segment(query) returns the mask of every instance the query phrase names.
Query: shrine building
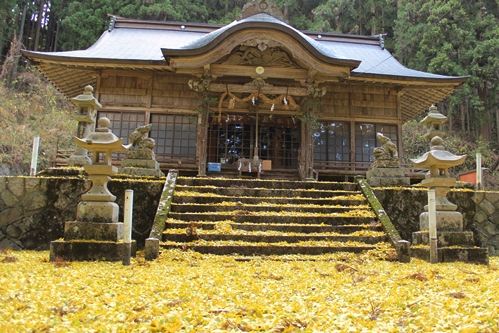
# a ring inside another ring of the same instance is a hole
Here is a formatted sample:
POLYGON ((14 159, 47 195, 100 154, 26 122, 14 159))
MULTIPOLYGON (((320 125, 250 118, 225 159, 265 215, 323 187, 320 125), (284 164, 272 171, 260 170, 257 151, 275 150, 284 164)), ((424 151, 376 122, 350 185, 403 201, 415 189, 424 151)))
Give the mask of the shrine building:
POLYGON ((171 169, 205 175, 209 164, 216 163, 224 170, 234 170, 241 159, 260 161, 263 169, 275 172, 299 174, 303 180, 318 174, 322 176, 355 175, 364 173, 372 163, 377 131, 389 137, 402 153, 402 123, 415 117, 453 93, 467 78, 446 76, 408 69, 398 62, 384 47, 383 36, 360 36, 297 30, 283 21, 282 14, 266 0, 248 2, 239 19, 227 25, 150 21, 113 17, 109 27, 95 44, 86 50, 55 52, 22 51, 24 55, 69 99, 82 93, 87 85, 94 86, 94 95, 102 105, 96 116, 110 118, 113 133, 127 141, 132 131, 140 125, 152 124, 150 135, 155 141, 156 158, 164 172, 171 169))

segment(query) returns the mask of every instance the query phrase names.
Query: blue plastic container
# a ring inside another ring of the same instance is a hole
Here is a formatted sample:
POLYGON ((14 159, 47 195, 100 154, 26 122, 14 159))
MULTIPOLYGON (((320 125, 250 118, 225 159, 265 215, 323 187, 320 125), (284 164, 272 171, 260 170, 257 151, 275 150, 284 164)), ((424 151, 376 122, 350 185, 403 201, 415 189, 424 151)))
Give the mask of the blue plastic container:
POLYGON ((219 163, 209 162, 208 165, 208 171, 211 172, 220 172, 221 170, 221 165, 223 164, 219 163))

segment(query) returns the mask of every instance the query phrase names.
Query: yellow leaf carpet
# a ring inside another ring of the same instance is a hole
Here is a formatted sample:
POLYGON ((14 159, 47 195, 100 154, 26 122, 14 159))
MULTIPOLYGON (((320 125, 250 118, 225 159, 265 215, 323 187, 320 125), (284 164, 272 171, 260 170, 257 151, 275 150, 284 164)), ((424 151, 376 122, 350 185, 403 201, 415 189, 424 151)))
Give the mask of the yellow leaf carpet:
POLYGON ((129 266, 106 262, 48 262, 49 252, 7 251, 0 252, 0 332, 273 332, 441 332, 486 333, 499 332, 499 258, 491 257, 489 266, 460 263, 431 264, 414 259, 409 264, 380 260, 381 253, 351 254, 340 253, 314 257, 296 256, 267 257, 246 260, 225 256, 204 255, 176 250, 164 251, 156 261, 146 262, 138 255, 129 266))

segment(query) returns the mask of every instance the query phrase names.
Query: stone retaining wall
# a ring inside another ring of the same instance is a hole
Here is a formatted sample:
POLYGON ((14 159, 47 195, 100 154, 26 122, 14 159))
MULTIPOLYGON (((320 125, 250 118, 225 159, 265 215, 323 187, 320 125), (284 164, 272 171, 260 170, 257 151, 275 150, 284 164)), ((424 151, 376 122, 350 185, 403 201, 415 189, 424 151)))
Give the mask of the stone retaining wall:
MULTIPOLYGON (((64 222, 76 220, 76 208, 82 194, 89 190, 91 182, 80 177, 0 177, 0 249, 8 248, 19 249, 48 249, 50 242, 63 237, 64 222)), ((116 202, 120 207, 120 221, 123 221, 123 207, 125 189, 134 189, 133 239, 137 240, 138 246, 143 246, 145 240, 149 234, 161 193, 164 180, 151 181, 137 180, 123 180, 115 179, 109 183, 108 188, 117 198, 116 202)))
MULTIPOLYGON (((499 192, 452 190, 448 195, 448 200, 457 205, 459 210, 463 215, 464 231, 473 231, 476 246, 489 248, 489 255, 499 255, 499 192)), ((423 211, 424 207, 427 203, 427 190, 415 188, 409 189, 376 189, 375 187, 374 191, 379 200, 403 239, 411 241, 412 232, 419 231, 419 214, 423 211)))
POLYGON ((488 192, 480 191, 474 195, 473 200, 477 207, 476 213, 473 220, 476 229, 475 236, 483 247, 489 247, 489 255, 499 255, 499 192, 488 192))
MULTIPOLYGON (((8 248, 19 249, 48 249, 50 242, 63 237, 64 222, 76 220, 76 208, 82 194, 90 189, 90 182, 80 177, 0 177, 0 249, 8 248)), ((473 231, 475 238, 475 245, 489 248, 489 255, 499 255, 499 192, 477 191, 450 191, 448 199, 458 205, 458 209, 463 215, 465 230, 473 231)), ((127 180, 113 179, 107 187, 117 198, 116 202, 120 207, 120 221, 123 221, 123 207, 125 189, 134 189, 133 237, 141 248, 150 232, 164 183, 164 179, 152 180, 127 180)), ((419 231, 419 215, 427 201, 427 190, 415 188, 373 188, 374 192, 403 239, 411 241, 412 232, 419 231)))

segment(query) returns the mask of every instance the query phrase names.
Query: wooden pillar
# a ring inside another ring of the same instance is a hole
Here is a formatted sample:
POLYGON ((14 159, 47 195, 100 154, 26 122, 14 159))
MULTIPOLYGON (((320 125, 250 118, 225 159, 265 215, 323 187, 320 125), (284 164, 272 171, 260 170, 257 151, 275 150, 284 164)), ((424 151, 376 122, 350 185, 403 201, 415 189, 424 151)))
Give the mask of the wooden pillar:
MULTIPOLYGON (((312 125, 310 121, 301 121, 301 150, 299 158, 299 169, 300 179, 304 180, 311 177, 311 169, 313 169, 313 161, 314 157, 313 144, 313 132, 312 125)), ((313 111, 307 111, 309 114, 304 119, 312 119, 309 117, 313 117, 313 111)))
POLYGON ((207 143, 208 121, 208 112, 201 112, 198 117, 197 136, 197 146, 198 168, 198 176, 206 176, 207 162, 207 143))
POLYGON ((355 121, 351 121, 350 124, 350 164, 351 162, 349 169, 351 170, 355 170, 355 161, 356 151, 355 132, 356 128, 355 125, 355 121))
POLYGON ((404 93, 405 92, 398 90, 400 91, 397 91, 396 107, 397 111, 397 115, 398 123, 397 122, 398 130, 398 139, 397 144, 399 158, 399 162, 402 162, 403 158, 403 145, 402 140, 403 142, 402 135, 403 135, 402 130, 402 114, 401 97, 404 93))

